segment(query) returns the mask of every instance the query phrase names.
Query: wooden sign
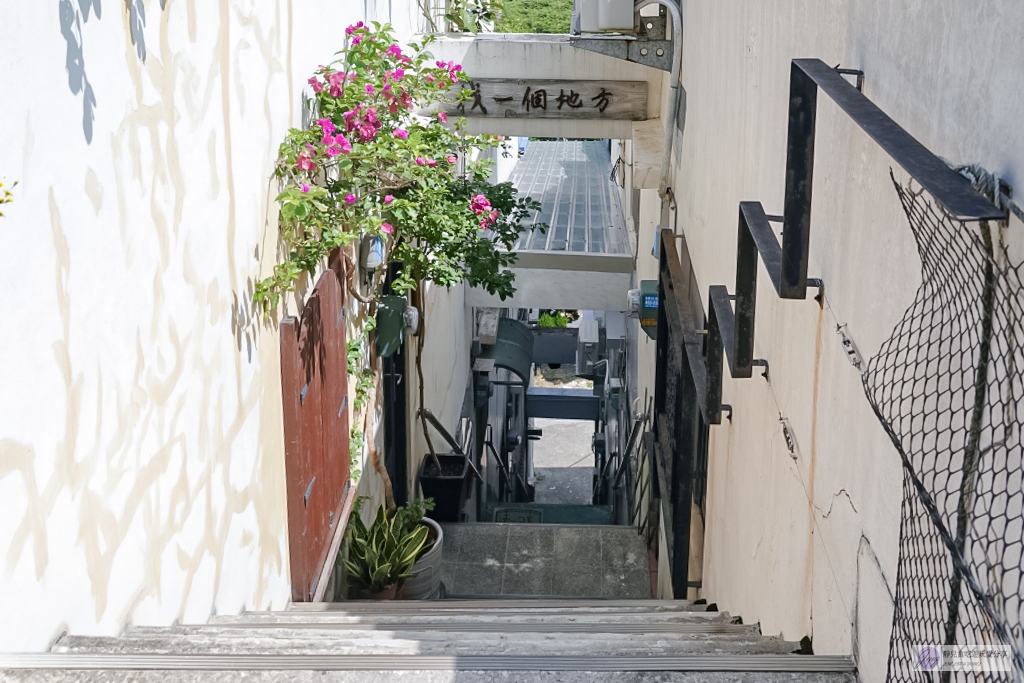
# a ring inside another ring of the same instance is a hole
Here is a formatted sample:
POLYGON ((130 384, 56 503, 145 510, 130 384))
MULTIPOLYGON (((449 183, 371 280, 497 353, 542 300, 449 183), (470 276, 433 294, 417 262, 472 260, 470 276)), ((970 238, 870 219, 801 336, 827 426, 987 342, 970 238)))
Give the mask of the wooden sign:
MULTIPOLYGON (((442 108, 446 113, 457 116, 497 118, 575 119, 591 119, 643 121, 647 119, 647 81, 610 81, 588 80, 580 81, 509 79, 476 79, 459 85, 471 95, 464 103, 449 103, 442 108)), ((458 91, 453 89, 450 93, 454 99, 458 91)))

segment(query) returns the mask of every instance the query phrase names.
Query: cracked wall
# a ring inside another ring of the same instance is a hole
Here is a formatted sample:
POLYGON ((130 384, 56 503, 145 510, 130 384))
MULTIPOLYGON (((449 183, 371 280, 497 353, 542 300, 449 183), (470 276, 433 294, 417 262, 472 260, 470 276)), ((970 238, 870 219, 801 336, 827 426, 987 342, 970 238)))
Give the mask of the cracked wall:
MULTIPOLYGON (((711 429, 702 595, 750 623, 759 621, 764 632, 794 639, 812 635, 815 653, 857 654, 862 681, 884 680, 898 555, 902 472, 899 458, 866 401, 858 372, 848 363, 835 330, 843 322, 865 359, 876 351, 911 302, 920 280, 920 263, 912 235, 888 174, 893 161, 823 94, 818 99, 809 276, 824 278, 828 305, 822 310, 815 301, 780 301, 760 265, 754 357, 770 362, 770 385, 756 368, 752 379, 732 380, 726 370, 722 401, 733 406, 733 418, 711 429), (790 459, 779 423, 779 412, 789 419, 799 447, 798 459, 790 459)), ((990 0, 969 5, 953 2, 766 2, 683 2, 684 51, 681 83, 686 92, 685 132, 676 139, 674 197, 679 211, 661 220, 656 197, 642 197, 638 278, 655 279, 658 267, 650 252, 656 221, 684 233, 707 309, 707 286, 721 283, 734 290, 738 202, 759 200, 770 215, 783 213, 790 59, 811 57, 865 71, 865 94, 932 151, 957 163, 978 162, 1019 187, 1024 176, 1024 136, 1019 125, 1024 85, 1018 69, 1024 50, 1009 27, 1018 18, 1018 6, 1009 0, 990 0)), ((644 385, 653 391, 654 345, 640 335, 638 367, 644 385)), ((1024 257, 1024 226, 1014 219, 1004 233, 1012 260, 1024 257)), ((896 167, 899 182, 908 176, 896 167)))

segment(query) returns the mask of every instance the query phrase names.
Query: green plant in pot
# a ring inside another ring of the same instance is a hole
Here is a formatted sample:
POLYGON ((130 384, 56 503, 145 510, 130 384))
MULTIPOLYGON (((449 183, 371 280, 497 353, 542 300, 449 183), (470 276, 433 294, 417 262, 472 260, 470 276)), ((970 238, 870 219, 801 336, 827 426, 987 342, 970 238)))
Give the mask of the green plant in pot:
POLYGON ((394 598, 397 590, 411 573, 417 559, 427 543, 429 532, 427 527, 419 524, 409 525, 404 515, 388 514, 384 505, 378 508, 372 524, 367 528, 356 508, 351 515, 347 532, 349 536, 349 553, 344 562, 349 582, 359 597, 382 599, 394 598))

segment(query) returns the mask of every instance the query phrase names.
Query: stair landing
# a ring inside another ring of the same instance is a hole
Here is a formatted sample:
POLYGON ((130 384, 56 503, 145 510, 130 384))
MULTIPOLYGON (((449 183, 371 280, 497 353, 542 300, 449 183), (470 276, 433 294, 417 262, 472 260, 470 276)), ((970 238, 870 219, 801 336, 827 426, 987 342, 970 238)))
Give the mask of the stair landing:
POLYGON ((643 599, 651 597, 645 540, 634 527, 620 526, 476 523, 443 525, 445 536, 443 555, 442 579, 448 594, 462 596, 561 596, 591 598, 643 599))

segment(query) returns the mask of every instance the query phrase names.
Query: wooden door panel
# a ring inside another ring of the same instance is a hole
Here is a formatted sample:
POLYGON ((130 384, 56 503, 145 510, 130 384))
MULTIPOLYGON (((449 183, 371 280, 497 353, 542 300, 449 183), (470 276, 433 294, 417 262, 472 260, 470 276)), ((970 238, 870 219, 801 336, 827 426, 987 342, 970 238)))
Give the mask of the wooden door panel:
POLYGON ((349 442, 345 329, 343 291, 335 273, 330 270, 321 276, 305 305, 300 320, 288 316, 281 322, 281 358, 289 527, 289 554, 291 562, 292 600, 298 602, 311 600, 320 572, 332 558, 327 557, 340 515, 349 476, 349 442))

